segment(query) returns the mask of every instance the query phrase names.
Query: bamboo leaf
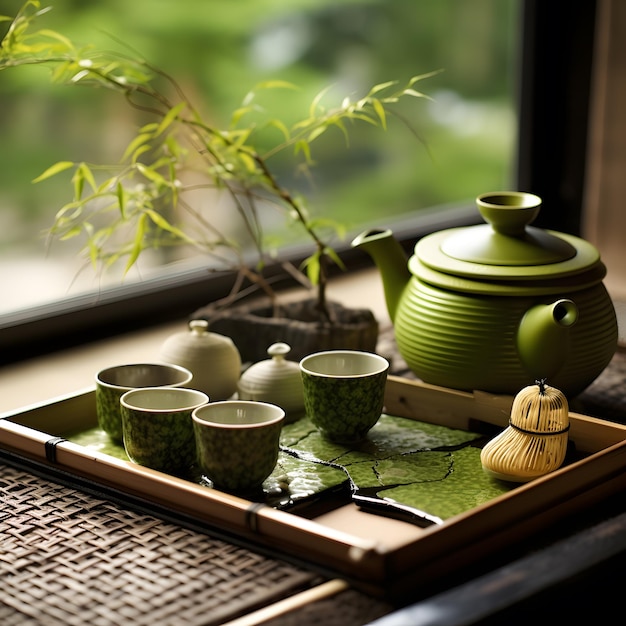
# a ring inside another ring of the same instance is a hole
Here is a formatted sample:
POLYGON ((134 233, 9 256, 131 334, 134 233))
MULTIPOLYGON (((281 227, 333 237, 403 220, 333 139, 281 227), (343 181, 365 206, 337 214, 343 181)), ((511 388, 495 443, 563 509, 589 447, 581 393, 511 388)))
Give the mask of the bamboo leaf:
POLYGON ((352 120, 357 120, 361 121, 366 122, 372 125, 377 126, 379 125, 376 119, 366 112, 359 113, 355 113, 351 114, 349 118, 352 120))
POLYGON ((159 173, 150 167, 148 167, 141 163, 137 163, 136 166, 138 171, 146 178, 160 185, 166 185, 167 183, 166 179, 159 173))
POLYGON ((310 227, 315 229, 324 228, 331 228, 336 233, 339 238, 344 239, 346 232, 346 227, 335 220, 328 218, 317 218, 309 222, 310 227))
POLYGON ((234 110, 231 116, 231 127, 235 127, 243 117, 249 113, 254 110, 253 107, 247 106, 243 106, 234 110))
POLYGON ((173 135, 168 135, 165 141, 165 145, 171 156, 174 161, 182 162, 187 151, 186 151, 175 138, 173 135))
POLYGON ((321 271, 320 253, 317 249, 314 254, 305 259, 301 265, 301 269, 306 269, 306 273, 312 285, 318 285, 321 271))
POLYGON ((153 133, 157 130, 158 126, 157 122, 153 122, 146 124, 140 128, 140 133, 152 134, 153 133))
POLYGON ((74 201, 64 205, 61 209, 59 209, 55 216, 55 224, 64 222, 69 221, 78 217, 82 213, 83 207, 83 201, 74 201), (70 215, 67 215, 70 211, 74 212, 70 215))
POLYGON ((99 256, 99 249, 97 245, 93 239, 89 239, 87 244, 89 251, 89 255, 92 266, 96 269, 99 256))
POLYGON ((317 138, 323 134, 328 128, 329 127, 325 125, 321 125, 316 128, 313 129, 309 134, 307 138, 307 143, 311 143, 317 138))
POLYGON ((383 129, 385 130, 387 129, 386 120, 386 114, 385 109, 382 103, 378 99, 374 99, 372 102, 373 107, 380 120, 383 129))
POLYGON ((281 120, 273 119, 268 122, 268 125, 276 128, 284 135, 285 141, 289 141, 291 137, 289 130, 285 124, 281 120))
POLYGON ((324 249, 324 253, 331 258, 334 263, 342 270, 346 270, 346 266, 340 257, 334 249, 327 247, 324 249))
POLYGON ((39 35, 53 39, 61 43, 69 50, 73 50, 74 47, 70 39, 61 34, 56 31, 48 29, 42 29, 38 31, 39 35))
POLYGON ((273 80, 263 81, 257 84, 257 89, 277 89, 281 88, 284 89, 299 90, 299 88, 296 84, 283 80, 277 79, 273 80))
POLYGON ((96 182, 92 172, 88 165, 84 161, 79 165, 79 169, 84 179, 89 185, 91 187, 92 191, 97 192, 97 187, 96 182))
MULTIPOLYGON (((152 134, 148 133, 141 133, 134 138, 128 145, 123 155, 122 160, 125 161, 141 146, 145 145, 152 138, 152 134)), ((137 160, 133 156, 133 161, 137 160)))
POLYGON ((179 117, 180 113, 184 110, 186 106, 186 102, 182 102, 177 105, 171 108, 164 117, 159 126, 156 132, 157 136, 161 134, 179 117))
POLYGON ((79 235, 82 231, 82 229, 80 225, 76 225, 64 233, 60 238, 63 241, 65 241, 73 238, 79 235))
POLYGON ((122 184, 118 181, 116 188, 116 194, 118 205, 122 218, 126 220, 126 193, 124 188, 122 184))
POLYGON ((413 89, 405 89, 402 91, 402 95, 405 95, 420 98, 425 98, 429 100, 433 99, 429 96, 421 92, 419 92, 413 89))
MULTIPOLYGON (((336 118, 338 119, 332 120, 333 125, 340 129, 343 135, 344 135, 344 139, 347 147, 348 146, 350 145, 350 137, 348 131, 345 126, 342 119, 340 118, 336 118)), ((352 120, 352 116, 350 116, 351 118, 352 120)))
POLYGON ((312 102, 309 109, 309 115, 314 118, 316 115, 316 111, 321 101, 331 88, 331 86, 329 86, 319 92, 315 97, 312 102))
POLYGON ((227 133, 228 138, 234 147, 238 148, 244 145, 247 141, 250 136, 252 129, 246 129, 238 130, 227 133))
POLYGON ((370 90, 369 94, 370 96, 375 94, 397 84, 397 81, 390 81, 376 85, 370 90))
POLYGON ((144 212, 140 217, 137 224, 137 228, 128 261, 124 272, 127 273, 137 260, 143 249, 143 240, 145 232, 147 216, 144 212))
POLYGON ((173 225, 157 212, 151 209, 149 209, 143 214, 148 216, 153 223, 159 228, 164 231, 169 232, 187 243, 193 243, 193 240, 180 229, 173 225))
POLYGON ((312 126, 318 123, 318 118, 314 115, 310 117, 299 121, 292 126, 293 130, 298 130, 307 128, 312 126))
POLYGON ((132 157, 132 161, 131 161, 133 165, 137 164, 138 161, 140 156, 150 151, 151 150, 151 146, 147 145, 143 145, 135 151, 132 157))
POLYGON ((170 161, 168 166, 171 185, 172 193, 172 205, 174 209, 178 206, 180 183, 176 176, 176 169, 173 162, 170 161))
POLYGON ((80 200, 84 189, 84 185, 85 179, 82 171, 80 167, 76 169, 72 180, 74 187, 74 197, 76 200, 80 200))
POLYGON ((32 183, 37 183, 45 180, 57 174, 70 168, 75 166, 75 163, 70 161, 61 161, 56 163, 47 169, 40 175, 33 180, 32 183))
POLYGON ((409 88, 417 82, 434 76, 437 75, 443 71, 443 70, 439 69, 441 70, 436 70, 426 73, 419 75, 414 76, 410 79, 409 84, 409 88))
POLYGON ((256 162, 249 154, 244 151, 240 151, 238 154, 240 159, 243 163, 246 170, 250 173, 255 173, 257 169, 256 162))
POLYGON ((311 156, 310 146, 308 142, 304 140, 300 140, 295 143, 294 148, 294 154, 298 155, 301 151, 304 155, 305 159, 307 163, 312 163, 311 156))
POLYGON ((64 63, 61 63, 53 70, 51 78, 51 82, 56 83, 60 83, 64 82, 68 79, 70 74, 74 74, 76 70, 76 63, 73 61, 69 61, 64 63))

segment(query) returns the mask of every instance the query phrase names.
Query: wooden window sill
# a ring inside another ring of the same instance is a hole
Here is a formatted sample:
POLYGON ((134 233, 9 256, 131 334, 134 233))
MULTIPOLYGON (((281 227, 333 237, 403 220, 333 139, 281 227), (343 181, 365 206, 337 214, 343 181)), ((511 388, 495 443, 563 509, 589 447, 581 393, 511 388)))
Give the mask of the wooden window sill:
MULTIPOLYGON (((96 372, 105 367, 121 363, 158 360, 159 349, 167 337, 186 328, 186 321, 180 321, 122 335, 9 365, 0 368, 0 379, 2 383, 2 392, 0 396, 0 413, 39 403, 92 386, 96 372)), ((349 306, 369 308, 381 323, 388 321, 380 278, 375 268, 335 277, 329 285, 328 297, 349 306)), ((284 297, 293 298, 301 295, 302 291, 295 290, 286 293, 284 297)))

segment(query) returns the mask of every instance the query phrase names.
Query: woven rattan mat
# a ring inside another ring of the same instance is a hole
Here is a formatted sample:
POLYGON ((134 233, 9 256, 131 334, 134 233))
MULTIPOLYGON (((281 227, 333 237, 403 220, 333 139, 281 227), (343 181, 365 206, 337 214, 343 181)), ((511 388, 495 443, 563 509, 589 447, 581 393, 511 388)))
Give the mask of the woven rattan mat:
MULTIPOLYGON (((151 516, 134 511, 8 465, 0 464, 0 625, 5 626, 45 625, 140 626, 221 624, 322 582, 321 576, 313 572, 151 516)), ((343 626, 362 624, 392 609, 352 590, 335 598, 342 606, 343 626)), ((336 613, 330 600, 318 615, 336 613)))

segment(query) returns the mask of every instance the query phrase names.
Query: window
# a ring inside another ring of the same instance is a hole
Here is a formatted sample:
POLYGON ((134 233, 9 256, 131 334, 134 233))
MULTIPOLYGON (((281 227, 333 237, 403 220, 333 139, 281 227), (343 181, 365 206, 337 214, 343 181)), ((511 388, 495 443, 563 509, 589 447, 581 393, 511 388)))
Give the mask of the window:
MULTIPOLYGON (((320 191, 311 205, 333 202, 332 215, 340 213, 354 232, 373 224, 390 225, 410 240, 453 219, 474 220, 473 197, 494 188, 524 188, 548 197, 559 185, 557 178, 548 179, 555 161, 538 159, 547 144, 558 145, 560 136, 540 137, 542 130, 558 121, 580 129, 568 138, 584 137, 586 110, 574 125, 560 113, 572 102, 560 96, 546 112, 544 94, 576 76, 588 80, 595 3, 585 3, 585 11, 559 11, 559 3, 519 2, 512 0, 406 0, 322 2, 253 1, 204 3, 187 0, 175 3, 151 0, 148 11, 143 0, 131 3, 109 0, 101 3, 64 3, 49 14, 50 26, 80 39, 88 36, 107 41, 101 30, 111 32, 178 77, 180 67, 186 84, 219 117, 232 108, 255 82, 275 76, 303 85, 303 103, 330 82, 349 89, 444 68, 444 72, 419 86, 435 99, 419 108, 416 120, 429 150, 409 139, 401 127, 382 134, 364 133, 356 150, 344 151, 328 170, 315 169, 320 191), (542 29, 555 27, 564 45, 561 57, 540 56, 549 41, 542 29), (565 17, 575 22, 586 38, 572 38, 561 20, 565 17), (518 61, 522 59, 522 82, 518 81, 518 61), (361 220, 346 212, 352 204, 361 220), (544 65, 550 76, 540 74, 544 65)), ((124 142, 124 133, 136 123, 123 103, 83 92, 76 101, 71 88, 50 87, 40 74, 0 72, 3 114, 0 124, 2 136, 13 141, 3 152, 0 213, 8 221, 32 212, 33 222, 1 230, 0 268, 7 259, 31 292, 42 293, 35 279, 46 274, 40 269, 28 275, 30 259, 21 255, 28 243, 44 269, 57 261, 44 256, 42 240, 34 233, 46 226, 65 189, 30 185, 30 181, 55 160, 89 160, 101 146, 114 154, 124 142), (80 119, 86 111, 96 112, 96 120, 80 119)), ((176 264, 122 283, 71 285, 76 268, 75 251, 55 243, 52 252, 71 256, 70 274, 62 276, 59 292, 30 307, 5 305, 0 335, 3 347, 19 346, 22 356, 145 323, 147 314, 152 322, 186 314, 228 290, 229 276, 209 276, 201 263, 182 272, 176 264)), ((547 210, 545 219, 561 221, 566 211, 580 221, 580 191, 572 191, 573 210, 559 202, 560 217, 547 210)), ((15 358, 3 349, 3 360, 15 358)))
POLYGON ((595 47, 588 151, 589 155, 584 198, 583 235, 599 248, 608 270, 606 281, 607 287, 616 304, 619 320, 623 322, 626 311, 626 264, 624 260, 623 236, 626 231, 626 214, 623 209, 624 187, 625 182, 623 173, 626 166, 626 121, 623 113, 626 103, 626 85, 621 78, 626 57, 626 40, 623 35, 626 30, 626 6, 616 0, 606 0, 598 4, 597 33, 595 47))

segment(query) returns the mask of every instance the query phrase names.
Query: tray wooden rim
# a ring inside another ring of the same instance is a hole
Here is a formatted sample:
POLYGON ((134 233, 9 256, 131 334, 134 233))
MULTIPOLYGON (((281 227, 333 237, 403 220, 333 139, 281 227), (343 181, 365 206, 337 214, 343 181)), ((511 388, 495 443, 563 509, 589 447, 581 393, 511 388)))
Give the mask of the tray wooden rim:
MULTIPOLYGON (((239 497, 213 490, 94 451, 66 440, 57 441, 51 450, 50 441, 55 435, 24 424, 61 407, 69 411, 94 405, 94 387, 81 390, 0 415, 0 447, 103 484, 113 486, 197 518, 210 527, 232 531, 243 538, 322 565, 375 590, 392 587, 398 593, 416 583, 458 567, 464 561, 469 563, 490 550, 506 545, 513 539, 538 529, 587 504, 595 502, 626 486, 626 426, 570 412, 570 439, 589 456, 446 521, 441 525, 419 530, 414 539, 391 549, 378 539, 364 539, 292 513, 253 503, 239 497)), ((473 420, 503 427, 507 424, 512 398, 479 392, 471 393, 443 388, 395 376, 388 376, 385 412, 470 430, 473 420)))

